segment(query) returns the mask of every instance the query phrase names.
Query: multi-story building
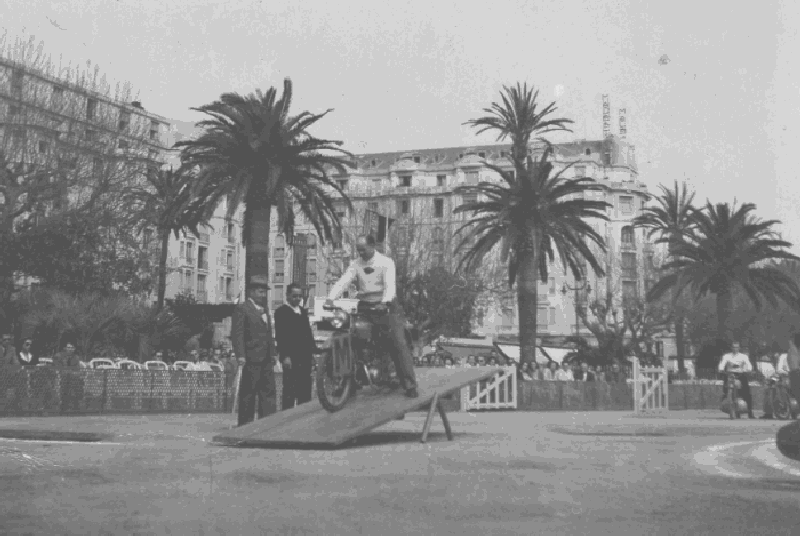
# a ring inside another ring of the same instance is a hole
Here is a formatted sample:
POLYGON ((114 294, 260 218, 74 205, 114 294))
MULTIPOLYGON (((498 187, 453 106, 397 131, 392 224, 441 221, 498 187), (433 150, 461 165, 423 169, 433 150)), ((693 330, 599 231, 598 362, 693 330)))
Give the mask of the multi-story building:
MULTIPOLYGON (((342 243, 320 248, 312 227, 301 219, 292 248, 288 246, 286 238, 275 232, 272 237, 272 302, 275 307, 283 301, 285 285, 293 280, 305 285, 311 297, 324 295, 353 258, 355 237, 366 230, 385 236, 385 242, 399 266, 405 263, 414 270, 437 264, 453 267, 458 238, 453 235, 469 216, 452 214, 455 207, 470 200, 468 196, 453 193, 457 186, 502 180, 485 162, 513 173, 513 165, 508 157, 510 146, 492 145, 358 155, 356 168, 349 175, 335 177, 352 202, 353 210, 349 211, 345 203, 340 204, 339 212, 344 228, 342 243)), ((641 229, 634 229, 630 222, 641 210, 648 196, 646 187, 639 179, 633 147, 614 135, 601 140, 579 140, 555 145, 552 160, 557 170, 572 166, 563 173, 566 178, 585 176, 595 179, 600 188, 591 195, 610 204, 607 214, 609 221, 598 220, 591 223, 606 240, 609 252, 600 259, 608 275, 603 277, 590 276, 588 282, 578 282, 557 263, 552 265, 548 282, 539 285, 538 332, 543 335, 564 336, 577 333, 592 338, 581 321, 576 321, 576 306, 585 308, 590 301, 604 298, 607 290, 612 292, 618 305, 624 297, 642 297, 652 283, 654 250, 641 229)), ((496 288, 478 299, 472 328, 477 334, 490 335, 519 332, 515 295, 507 291, 507 271, 495 261, 496 265, 486 267, 496 288)), ((542 145, 531 145, 530 152, 534 158, 541 154, 542 145)))

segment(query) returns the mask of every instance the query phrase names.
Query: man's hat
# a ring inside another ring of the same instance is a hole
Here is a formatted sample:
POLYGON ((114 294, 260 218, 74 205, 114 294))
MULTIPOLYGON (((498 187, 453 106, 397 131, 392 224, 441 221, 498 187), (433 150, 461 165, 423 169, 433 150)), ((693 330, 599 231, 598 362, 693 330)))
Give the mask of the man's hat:
POLYGON ((259 275, 255 275, 250 277, 248 288, 263 288, 270 289, 268 278, 267 276, 259 275))

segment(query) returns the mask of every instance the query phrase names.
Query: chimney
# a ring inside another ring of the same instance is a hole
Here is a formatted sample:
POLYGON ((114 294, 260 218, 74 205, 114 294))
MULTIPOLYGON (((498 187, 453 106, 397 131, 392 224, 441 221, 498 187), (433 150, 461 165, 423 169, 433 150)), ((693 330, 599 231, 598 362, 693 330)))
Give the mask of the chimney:
POLYGON ((143 109, 142 105, 140 101, 132 101, 131 104, 134 108, 143 109))

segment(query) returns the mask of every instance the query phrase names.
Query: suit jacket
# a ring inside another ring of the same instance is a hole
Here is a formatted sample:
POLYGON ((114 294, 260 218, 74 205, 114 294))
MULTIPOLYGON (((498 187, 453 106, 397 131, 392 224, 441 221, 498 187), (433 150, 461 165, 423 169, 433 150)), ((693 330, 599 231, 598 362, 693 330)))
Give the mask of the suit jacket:
POLYGON ((31 353, 31 362, 26 362, 21 358, 21 352, 17 354, 18 362, 21 366, 28 367, 36 367, 39 361, 38 355, 31 353))
POLYGON ((247 363, 258 363, 267 362, 272 365, 272 360, 276 355, 272 333, 271 319, 268 314, 266 324, 262 317, 262 313, 258 311, 252 301, 248 299, 242 304, 237 305, 233 314, 231 333, 232 346, 237 357, 244 357, 247 363))
POLYGON ((575 373, 574 378, 575 381, 579 381, 594 382, 596 379, 594 372, 590 371, 585 372, 586 376, 584 380, 584 373, 581 369, 575 373))
POLYGON ((292 358, 293 366, 296 359, 299 360, 298 365, 311 365, 313 355, 317 350, 309 320, 308 310, 300 307, 301 315, 296 314, 289 305, 284 304, 275 311, 275 333, 277 348, 281 358, 288 357, 292 358))

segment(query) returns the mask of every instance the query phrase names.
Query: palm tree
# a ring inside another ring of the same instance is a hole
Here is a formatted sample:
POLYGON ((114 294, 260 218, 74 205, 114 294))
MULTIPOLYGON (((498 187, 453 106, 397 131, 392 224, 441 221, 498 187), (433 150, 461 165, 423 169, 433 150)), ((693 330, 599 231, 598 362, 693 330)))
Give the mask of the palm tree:
POLYGON ((685 239, 672 243, 672 257, 663 267, 670 272, 659 280, 648 294, 648 299, 656 299, 671 289, 675 289, 677 297, 685 288, 691 288, 698 297, 710 292, 716 294, 717 322, 717 337, 730 343, 733 339, 728 320, 733 312, 733 289, 739 287, 757 307, 761 308, 763 297, 774 306, 779 298, 796 309, 800 307, 800 288, 795 281, 775 265, 774 260, 800 260, 800 258, 785 250, 792 245, 784 240, 771 228, 780 222, 776 220, 762 221, 754 216, 755 204, 746 203, 737 208, 735 204, 720 203, 715 205, 708 202, 703 210, 695 212, 692 217, 694 231, 683 235, 685 239))
POLYGON ((188 183, 185 175, 172 169, 158 169, 152 168, 147 171, 145 184, 131 186, 123 194, 123 199, 131 210, 131 219, 133 224, 143 230, 154 225, 158 232, 160 242, 159 273, 156 311, 161 311, 164 305, 167 277, 167 261, 169 240, 171 230, 181 230, 175 226, 169 210, 178 200, 182 192, 187 189, 188 183))
POLYGON ((279 226, 290 241, 293 237, 295 204, 315 228, 321 243, 341 236, 341 224, 335 212, 333 193, 337 192, 349 206, 349 200, 330 175, 331 170, 345 176, 347 166, 352 166, 353 155, 341 148, 342 142, 315 138, 307 130, 332 110, 319 114, 304 112, 295 116, 289 113, 292 97, 292 83, 287 77, 280 100, 274 87, 263 93, 259 90, 247 96, 231 93, 222 94, 218 101, 193 109, 212 117, 197 124, 205 130, 197 139, 179 142, 175 146, 181 148, 182 169, 189 176, 190 184, 168 213, 176 226, 185 226, 197 233, 198 224, 208 221, 221 201, 227 198, 227 217, 231 218, 240 205, 244 205, 243 241, 246 249, 245 285, 249 286, 253 276, 268 277, 270 218, 272 206, 277 208, 279 226))
MULTIPOLYGON (((656 243, 667 243, 669 257, 673 256, 675 246, 685 241, 687 237, 692 236, 695 228, 694 215, 696 210, 693 204, 695 193, 688 190, 685 183, 680 188, 676 180, 672 190, 660 185, 661 194, 655 198, 658 204, 655 206, 644 208, 640 216, 634 219, 633 226, 646 229, 648 238, 656 237, 656 243)), ((681 372, 685 370, 684 359, 685 338, 684 333, 684 314, 680 307, 675 307, 674 311, 675 317, 675 328, 679 368, 681 372)), ((673 303, 678 299, 677 295, 673 303)))
POLYGON ((605 219, 606 202, 569 198, 592 188, 594 181, 587 178, 566 180, 561 177, 563 170, 551 178, 552 165, 547 159, 553 148, 540 135, 553 131, 569 131, 566 125, 573 122, 565 118, 547 118, 557 110, 555 101, 540 109, 537 101, 539 92, 517 83, 516 87, 503 86, 500 103, 495 102, 484 110, 488 115, 466 122, 480 132, 496 130, 498 142, 510 138, 512 145, 510 157, 515 169, 513 176, 496 166, 484 164, 502 176, 503 184, 484 183, 456 188, 456 193, 483 195, 487 201, 468 202, 456 208, 455 213, 471 212, 473 217, 455 232, 463 236, 456 249, 464 254, 459 263, 459 269, 471 270, 479 266, 484 257, 499 244, 503 262, 508 262, 509 286, 517 285, 521 349, 520 362, 535 361, 538 279, 548 280, 548 260, 553 261, 555 249, 565 266, 569 266, 577 280, 586 277, 583 259, 598 273, 604 273, 587 242, 594 242, 604 251, 605 241, 584 219, 591 217, 605 219), (528 155, 532 136, 546 142, 546 147, 537 163, 528 155))
POLYGON ((569 267, 576 280, 584 279, 587 275, 585 266, 587 262, 598 275, 605 274, 591 247, 590 242, 605 252, 605 241, 586 220, 592 218, 608 220, 605 212, 608 202, 585 200, 582 194, 595 188, 595 181, 590 178, 565 179, 561 176, 569 166, 551 176, 553 165, 547 160, 552 148, 548 145, 536 165, 529 156, 527 166, 518 178, 493 165, 485 164, 503 177, 504 184, 486 182, 456 188, 455 194, 482 196, 486 199, 464 203, 455 209, 454 213, 472 212, 472 218, 461 226, 455 234, 463 234, 456 251, 463 252, 458 268, 470 271, 481 265, 486 256, 499 244, 503 263, 508 263, 509 287, 516 285, 519 314, 521 362, 534 361, 537 323, 538 281, 548 281, 549 263, 553 261, 557 252, 562 265, 569 267))

